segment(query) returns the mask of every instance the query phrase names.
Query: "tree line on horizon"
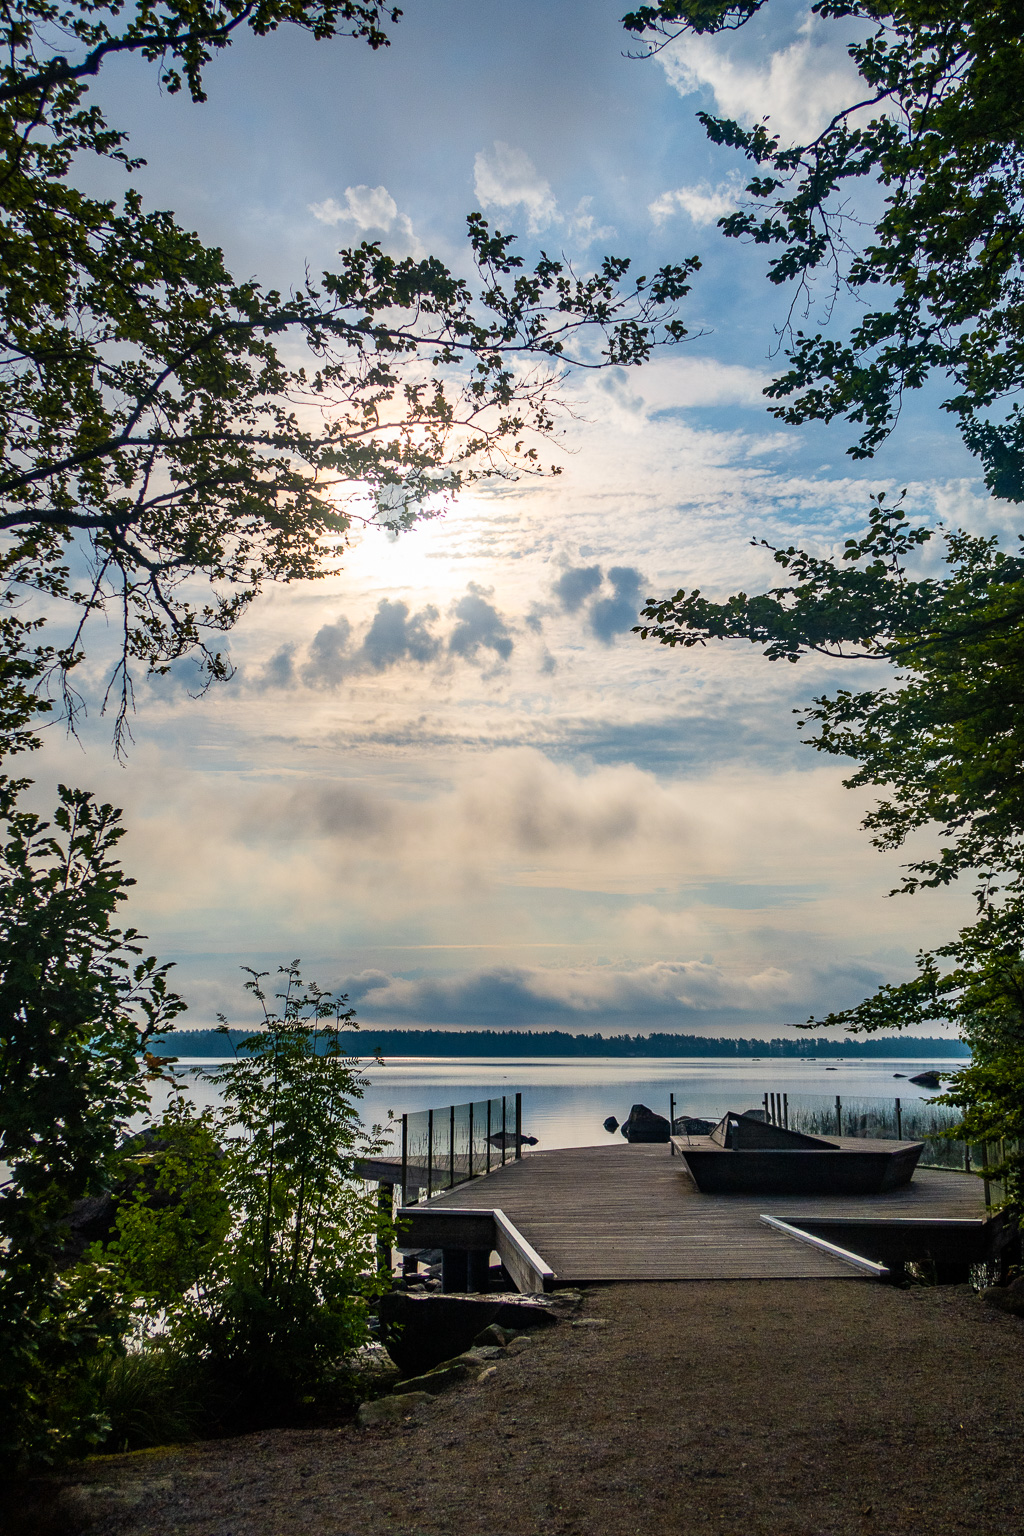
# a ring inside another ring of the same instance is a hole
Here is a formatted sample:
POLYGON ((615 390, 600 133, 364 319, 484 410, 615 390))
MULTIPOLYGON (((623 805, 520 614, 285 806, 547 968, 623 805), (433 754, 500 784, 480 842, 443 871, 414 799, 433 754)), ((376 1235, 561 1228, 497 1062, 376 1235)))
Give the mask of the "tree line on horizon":
MULTIPOLYGON (((963 1041, 939 1037, 900 1037, 857 1040, 721 1037, 663 1033, 608 1035, 531 1030, 380 1029, 362 1024, 359 1035, 347 1036, 349 1049, 357 1055, 481 1056, 739 1057, 850 1058, 919 1056, 955 1058, 970 1054, 963 1041)), ((152 1040, 151 1049, 157 1055, 224 1057, 227 1047, 236 1048, 252 1031, 185 1028, 152 1040)))

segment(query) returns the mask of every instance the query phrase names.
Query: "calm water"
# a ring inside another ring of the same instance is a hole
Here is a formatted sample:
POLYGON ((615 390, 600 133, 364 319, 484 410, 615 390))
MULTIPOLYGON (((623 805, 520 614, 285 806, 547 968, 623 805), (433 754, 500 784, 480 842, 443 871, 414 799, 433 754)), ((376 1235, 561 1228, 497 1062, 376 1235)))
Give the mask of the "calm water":
MULTIPOLYGON (((931 1067, 950 1072, 958 1062, 909 1056, 904 1059, 819 1062, 796 1059, 688 1058, 670 1060, 605 1058, 389 1058, 385 1067, 371 1065, 366 1072, 371 1081, 363 1101, 363 1122, 382 1124, 392 1115, 523 1092, 523 1132, 537 1137, 542 1148, 603 1144, 610 1139, 601 1122, 611 1114, 621 1122, 635 1102, 668 1116, 670 1094, 675 1093, 676 1112, 718 1119, 728 1109, 741 1110, 760 1106, 764 1092, 912 1100, 931 1097, 934 1091, 912 1086, 905 1077, 931 1067)), ((193 1072, 200 1063, 184 1061, 197 1103, 213 1103, 213 1089, 193 1072)))

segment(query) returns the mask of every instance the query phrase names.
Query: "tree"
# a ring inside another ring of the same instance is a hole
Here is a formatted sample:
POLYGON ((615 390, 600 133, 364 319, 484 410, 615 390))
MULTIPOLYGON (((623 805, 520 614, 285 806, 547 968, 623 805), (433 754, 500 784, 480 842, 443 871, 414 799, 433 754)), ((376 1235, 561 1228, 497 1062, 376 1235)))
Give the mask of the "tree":
POLYGON ((945 844, 937 856, 920 858, 909 866, 900 890, 947 884, 965 872, 983 870, 986 903, 1020 870, 1024 845, 1024 702, 1020 675, 1024 652, 1024 558, 1000 550, 995 539, 978 538, 961 531, 943 532, 947 576, 912 579, 906 561, 936 534, 926 526, 911 527, 901 505, 889 507, 881 494, 872 507, 868 531, 859 539, 847 539, 841 559, 821 558, 793 547, 772 550, 774 560, 790 575, 788 584, 753 597, 742 592, 715 604, 697 590, 646 604, 641 635, 674 647, 702 645, 711 639, 742 639, 763 647, 767 659, 795 662, 810 651, 839 659, 871 659, 898 667, 901 684, 819 698, 802 713, 818 730, 809 740, 817 750, 861 764, 847 787, 882 786, 889 794, 864 820, 879 849, 899 848, 913 829, 936 823, 945 844))
MULTIPOLYGON (((799 285, 786 332, 789 368, 766 389, 776 416, 789 423, 844 418, 862 429, 849 453, 869 458, 893 429, 905 393, 943 375, 951 390, 942 404, 982 463, 990 491, 1012 501, 1024 501, 1024 417, 1014 399, 1024 383, 1022 112, 1019 86, 1024 70, 1024 12, 986 0, 874 6, 857 0, 821 0, 813 12, 824 19, 860 19, 873 30, 849 50, 864 83, 862 98, 842 105, 812 144, 787 147, 762 124, 751 129, 700 113, 711 140, 740 149, 754 167, 745 208, 719 221, 725 235, 779 248, 767 271, 771 283, 799 285), (822 267, 867 308, 843 341, 793 328, 793 311, 822 267), (848 195, 863 178, 883 190, 883 210, 859 247, 848 195)), ((1008 1177, 1011 1203, 1024 1199, 1021 1104, 1024 1100, 1024 873, 1024 704, 1020 683, 1024 622, 1024 558, 960 530, 944 530, 946 575, 915 579, 913 557, 936 531, 909 525, 903 510, 877 497, 866 530, 835 560, 792 547, 771 550, 788 581, 766 593, 710 602, 697 590, 645 605, 641 635, 675 647, 739 638, 762 646, 768 659, 795 662, 808 652, 887 663, 898 670, 882 687, 818 698, 803 713, 813 748, 857 763, 847 787, 876 786, 884 795, 863 822, 879 849, 898 849, 916 827, 938 828, 940 851, 906 866, 901 893, 973 875, 978 916, 955 939, 919 955, 916 977, 816 1023, 869 1032, 940 1020, 956 1026, 973 1051, 972 1066, 955 1076, 946 1100, 962 1109, 964 1136, 1001 1146, 995 1167, 1008 1177)), ((687 32, 708 33, 746 24, 766 0, 666 0, 627 15, 624 25, 656 48, 687 32)))
POLYGON ((9 163, 0 184, 0 247, 6 279, 0 295, 0 526, 22 542, 17 582, 75 603, 79 622, 48 659, 71 720, 78 700, 67 678, 82 656, 83 626, 97 610, 114 612, 123 640, 106 699, 114 705, 119 747, 132 705, 132 662, 163 672, 181 655, 196 654, 209 680, 231 670, 215 643, 268 580, 308 579, 327 573, 354 517, 402 528, 433 512, 476 475, 540 471, 537 436, 551 435, 559 374, 568 366, 632 365, 686 334, 675 310, 698 263, 693 259, 630 282, 626 259, 608 258, 585 276, 544 255, 528 270, 509 237, 470 216, 470 246, 480 280, 476 291, 434 259, 394 260, 373 243, 341 252, 338 270, 301 281, 287 295, 232 278, 221 256, 164 212, 148 212, 130 186, 120 204, 88 197, 73 185, 75 159, 88 152, 116 160, 132 173, 125 137, 87 99, 88 83, 111 53, 129 51, 159 62, 164 87, 204 100, 203 65, 245 25, 261 36, 288 22, 322 39, 347 31, 377 48, 387 44, 381 7, 328 0, 114 5, 22 0, 0 26, 6 62, 0 70, 0 137, 9 163), (68 579, 68 551, 78 545, 89 555, 90 579, 79 591, 68 579), (79 58, 54 57, 50 47, 55 26, 78 45, 79 58))
POLYGON ((357 1106, 367 1082, 346 1041, 348 1032, 359 1028, 346 1001, 302 981, 298 960, 279 968, 284 985, 277 995, 281 1011, 272 1013, 262 984, 266 974, 249 970, 248 987, 263 1008, 262 1027, 238 1043, 234 1060, 205 1074, 220 1090, 219 1141, 227 1152, 222 1178, 233 1221, 218 1272, 201 1287, 197 1303, 187 1303, 179 1323, 180 1334, 207 1375, 223 1421, 234 1426, 282 1420, 324 1395, 345 1356, 368 1339, 368 1301, 392 1283, 377 1267, 377 1243, 394 1238, 390 1212, 383 1212, 359 1175, 358 1159, 382 1150, 381 1136, 362 1127, 357 1106))
MULTIPOLYGON (((905 395, 935 375, 948 381, 943 405, 982 464, 991 492, 1010 501, 1024 501, 1024 418, 1017 400, 1024 378, 1024 312, 1020 300, 1024 275, 1024 7, 999 0, 905 0, 877 5, 870 0, 818 0, 811 13, 824 19, 865 22, 870 35, 847 49, 864 83, 857 100, 839 104, 829 124, 807 145, 786 145, 762 122, 751 129, 701 111, 699 117, 712 141, 740 150, 752 166, 746 207, 718 221, 726 236, 778 248, 767 269, 773 285, 798 284, 786 331, 789 368, 769 385, 774 415, 789 423, 844 418, 859 428, 859 439, 847 450, 856 458, 870 457, 892 430, 905 395), (793 317, 815 276, 825 270, 833 292, 844 283, 862 308, 845 341, 793 327, 793 317), (859 182, 882 188, 885 208, 861 244, 855 201, 859 182)), ((767 0, 663 0, 627 14, 623 25, 654 51, 676 37, 741 28, 767 0)))
POLYGON ((713 640, 743 640, 762 647, 767 659, 794 662, 812 652, 840 659, 877 660, 898 668, 897 685, 819 697, 800 713, 816 732, 807 739, 816 750, 859 764, 845 786, 880 788, 885 795, 862 821, 878 849, 897 849, 917 827, 937 826, 942 844, 938 853, 911 861, 895 894, 948 884, 964 874, 975 876, 978 917, 956 939, 918 956, 918 975, 906 984, 883 987, 865 1002, 816 1022, 861 1033, 940 1021, 955 1025, 974 1053, 972 1066, 956 1075, 947 1101, 963 1109, 963 1133, 978 1142, 1006 1143, 991 1167, 1009 1178, 1011 1199, 1022 1199, 1024 1072, 1024 708, 1024 558, 1001 551, 994 540, 944 530, 946 576, 913 579, 907 565, 935 530, 910 526, 903 510, 877 497, 865 536, 847 540, 841 559, 822 558, 793 547, 771 551, 790 582, 759 595, 736 594, 717 604, 695 591, 646 604, 641 636, 686 649, 713 640))
MULTIPOLYGON (((112 856, 122 832, 117 812, 85 793, 62 788, 52 826, 16 807, 20 784, 5 779, 0 786, 0 813, 7 830, 0 856, 0 1159, 8 1170, 0 1190, 0 1432, 9 1465, 39 1465, 98 1442, 105 1428, 86 1387, 91 1364, 123 1327, 112 1286, 96 1271, 62 1274, 59 1260, 73 1203, 103 1189, 132 1116, 148 1106, 144 1053, 151 1036, 168 1028, 184 1004, 167 988, 168 967, 142 955, 135 930, 118 930, 113 920, 131 885, 112 856)), ((165 1070, 154 1059, 151 1072, 165 1070)))

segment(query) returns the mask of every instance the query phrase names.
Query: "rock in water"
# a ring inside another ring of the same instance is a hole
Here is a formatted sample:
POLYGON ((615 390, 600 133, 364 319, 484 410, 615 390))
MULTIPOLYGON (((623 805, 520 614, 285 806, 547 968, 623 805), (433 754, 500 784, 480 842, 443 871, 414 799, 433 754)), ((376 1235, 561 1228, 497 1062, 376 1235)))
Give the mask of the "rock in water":
POLYGON ((939 1073, 933 1070, 928 1070, 912 1077, 908 1080, 916 1085, 928 1088, 937 1088, 941 1087, 941 1079, 939 1073))
POLYGON ((673 1135, 699 1136, 709 1135, 717 1123, 704 1118, 688 1116, 680 1116, 673 1121, 673 1135))
MULTIPOLYGON (((490 1145, 500 1150, 516 1149, 517 1139, 514 1132, 501 1131, 493 1134, 487 1139, 490 1145)), ((524 1134, 520 1134, 518 1140, 520 1146, 534 1146, 538 1144, 538 1138, 524 1134)))
POLYGON ((604 1129, 610 1133, 614 1133, 618 1129, 619 1123, 614 1115, 610 1115, 604 1120, 603 1125, 604 1129))
POLYGON ((644 1105, 632 1105, 628 1118, 621 1127, 622 1135, 631 1143, 666 1143, 670 1140, 671 1131, 668 1119, 654 1112, 644 1105))

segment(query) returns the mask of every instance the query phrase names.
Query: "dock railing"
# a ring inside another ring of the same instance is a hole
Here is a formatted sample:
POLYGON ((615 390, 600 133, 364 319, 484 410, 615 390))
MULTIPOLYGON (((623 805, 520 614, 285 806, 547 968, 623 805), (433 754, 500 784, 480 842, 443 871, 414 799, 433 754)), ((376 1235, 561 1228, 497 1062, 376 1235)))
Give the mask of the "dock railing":
MULTIPOLYGON (((924 1142, 920 1167, 979 1173, 985 1167, 1001 1163, 1004 1153, 994 1146, 973 1145, 953 1135, 962 1118, 956 1108, 925 1099, 885 1098, 792 1094, 767 1090, 760 1105, 752 1105, 771 1123, 814 1135, 870 1138, 924 1142)), ((986 1205, 999 1205, 1006 1196, 1001 1183, 985 1179, 986 1205)), ((670 1115, 674 1123, 682 1113, 682 1094, 670 1094, 670 1115)), ((739 1105, 722 1106, 722 1115, 730 1108, 740 1109, 739 1105)))
POLYGON ((405 1114, 401 1117, 401 1186, 404 1190, 425 1189, 427 1199, 439 1191, 450 1189, 522 1155, 522 1094, 510 1095, 405 1114))

